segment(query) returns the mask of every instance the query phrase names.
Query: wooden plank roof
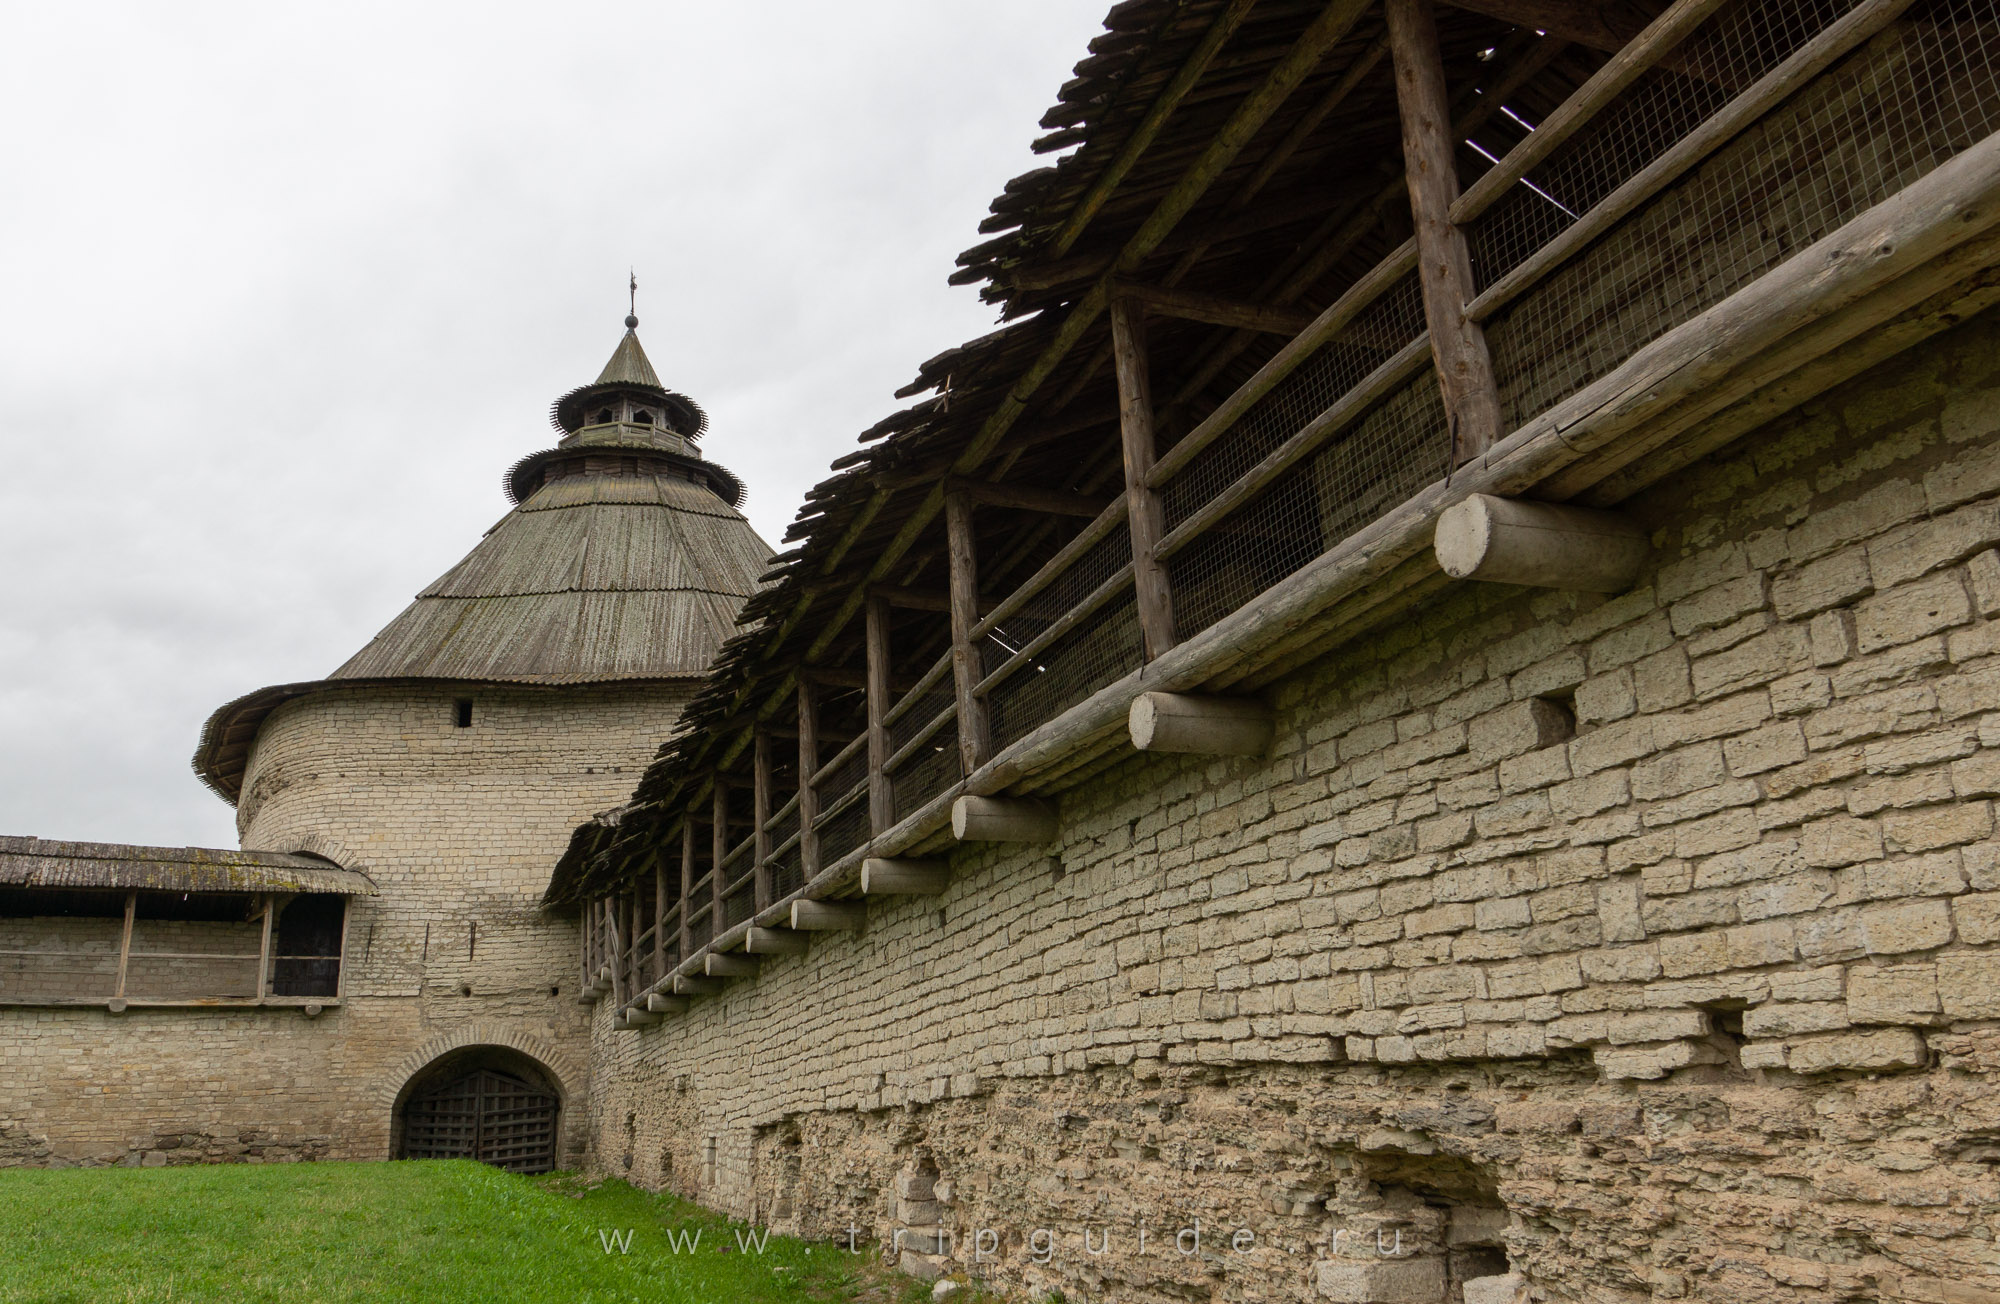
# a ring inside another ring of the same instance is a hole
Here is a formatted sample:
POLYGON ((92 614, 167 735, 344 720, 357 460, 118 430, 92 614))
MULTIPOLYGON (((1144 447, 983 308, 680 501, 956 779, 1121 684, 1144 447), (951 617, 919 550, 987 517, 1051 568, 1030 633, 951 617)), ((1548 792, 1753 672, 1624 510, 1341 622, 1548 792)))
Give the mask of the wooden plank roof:
POLYGON ((100 889, 216 893, 290 892, 377 896, 376 884, 363 872, 339 867, 314 857, 276 853, 188 847, 172 848, 47 840, 30 837, 0 837, 0 888, 33 889, 100 889))

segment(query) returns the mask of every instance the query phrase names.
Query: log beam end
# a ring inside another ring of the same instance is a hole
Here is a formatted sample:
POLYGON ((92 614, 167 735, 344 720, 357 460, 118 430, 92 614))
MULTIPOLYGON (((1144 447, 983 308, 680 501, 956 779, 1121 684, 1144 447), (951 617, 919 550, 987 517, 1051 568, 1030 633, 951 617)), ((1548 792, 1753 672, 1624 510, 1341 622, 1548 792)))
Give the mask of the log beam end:
POLYGON ((1651 551, 1645 528, 1620 513, 1475 494, 1443 511, 1437 523, 1433 546, 1440 566, 1450 577, 1588 592, 1617 593, 1632 586, 1651 551))
POLYGON ((1276 729, 1270 708, 1255 698, 1229 697, 1144 691, 1133 700, 1128 713, 1128 728, 1133 744, 1140 751, 1193 754, 1258 756, 1268 751, 1276 729))
POLYGON ((753 955, 805 955, 809 948, 809 938, 807 934, 789 929, 753 927, 746 932, 744 948, 747 953, 753 955))
POLYGON ((791 904, 791 929, 802 931, 832 931, 855 930, 864 926, 866 918, 866 906, 859 903, 820 901, 800 899, 791 904))
POLYGON ((958 841, 984 841, 1044 843, 1056 840, 1059 829, 1056 809, 1053 803, 1035 798, 1007 798, 965 795, 955 799, 952 808, 952 830, 958 841))
POLYGON ((930 860, 866 858, 863 862, 861 872, 861 886, 864 895, 940 895, 949 884, 949 871, 944 862, 930 860))

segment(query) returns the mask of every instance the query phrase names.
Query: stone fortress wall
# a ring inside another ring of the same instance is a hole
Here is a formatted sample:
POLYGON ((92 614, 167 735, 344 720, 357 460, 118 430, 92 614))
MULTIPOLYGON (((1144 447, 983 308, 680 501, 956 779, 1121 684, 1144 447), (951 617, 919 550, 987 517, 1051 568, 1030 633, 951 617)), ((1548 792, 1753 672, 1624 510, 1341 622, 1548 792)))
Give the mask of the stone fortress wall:
POLYGON ((588 1056, 586 1014, 577 1004, 577 925, 537 907, 549 870, 578 821, 623 802, 692 691, 686 684, 519 689, 444 685, 332 688, 283 704, 266 721, 246 776, 238 823, 245 849, 312 852, 371 875, 382 895, 351 901, 343 1004, 309 1020, 295 1009, 168 1010, 0 1007, 0 1164, 388 1157, 396 1094, 423 1065, 460 1046, 502 1045, 529 1055, 554 1075, 565 1096, 564 1132, 572 1161, 582 1143, 577 1123, 588 1056), (455 701, 474 701, 473 726, 456 728, 455 701))
POLYGON ((1097 1299, 1419 1301, 1581 1299, 2000 1301, 2000 846, 1992 822, 2000 768, 2000 324, 1989 315, 1883 365, 1624 505, 1654 531, 1655 559, 1634 590, 1612 597, 1458 584, 1272 688, 1280 738, 1266 759, 1125 758, 1062 795, 1061 838, 1047 847, 963 847, 944 896, 871 902, 865 933, 817 935, 812 949, 648 1029, 614 1032, 601 1004, 592 1031, 589 1165, 805 1235, 872 1240, 923 1273, 969 1268, 1002 1284, 1097 1299))

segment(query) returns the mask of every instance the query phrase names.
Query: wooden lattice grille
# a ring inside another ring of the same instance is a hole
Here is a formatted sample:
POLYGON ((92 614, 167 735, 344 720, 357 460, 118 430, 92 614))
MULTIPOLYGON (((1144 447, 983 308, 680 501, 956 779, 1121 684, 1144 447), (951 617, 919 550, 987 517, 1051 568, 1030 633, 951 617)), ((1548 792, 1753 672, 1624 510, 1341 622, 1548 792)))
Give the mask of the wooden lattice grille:
POLYGON ((558 1103, 555 1096, 515 1077, 483 1068, 461 1078, 425 1090, 411 1099, 405 1110, 404 1158, 471 1158, 517 1173, 547 1172, 554 1168, 558 1103))

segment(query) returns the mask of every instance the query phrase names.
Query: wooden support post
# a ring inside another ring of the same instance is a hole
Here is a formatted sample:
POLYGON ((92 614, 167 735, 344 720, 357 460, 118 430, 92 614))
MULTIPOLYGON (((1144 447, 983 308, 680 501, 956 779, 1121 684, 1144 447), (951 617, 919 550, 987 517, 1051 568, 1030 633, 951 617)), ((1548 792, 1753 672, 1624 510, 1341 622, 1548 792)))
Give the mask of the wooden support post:
POLYGON ((346 958, 346 948, 352 914, 353 900, 352 896, 343 896, 341 903, 341 921, 338 956, 336 968, 336 985, 335 1000, 344 1000, 347 973, 346 958))
POLYGON ((640 948, 641 931, 638 889, 636 883, 630 892, 622 898, 626 920, 626 949, 623 955, 626 977, 626 990, 629 995, 637 992, 645 986, 640 948))
POLYGON ((990 739, 985 701, 976 693, 976 686, 984 676, 983 662, 971 633, 979 621, 977 559, 973 520, 974 501, 962 495, 951 494, 945 500, 951 603, 952 660, 956 692, 957 724, 962 773, 972 774, 990 756, 990 739))
MULTIPOLYGON (((709 937, 711 941, 726 930, 724 905, 725 895, 725 875, 723 864, 728 847, 727 832, 727 818, 728 806, 727 789, 718 776, 713 789, 710 887, 711 909, 709 925, 709 937)), ((683 961, 690 958, 684 954, 683 961)))
POLYGON ((1218 755, 1261 755, 1269 749, 1275 728, 1270 709, 1258 699, 1155 692, 1144 692, 1132 701, 1128 715, 1128 729, 1134 745, 1140 751, 1218 755))
POLYGON ((758 892, 757 896, 760 910, 770 904, 773 894, 770 881, 773 841, 769 827, 774 807, 774 761, 771 750, 773 743, 772 735, 760 729, 753 735, 753 855, 757 868, 758 892))
POLYGON ((891 705, 889 603, 876 596, 868 600, 865 607, 865 632, 867 679, 866 695, 870 834, 877 837, 894 825, 893 793, 886 770, 890 749, 885 717, 891 705))
POLYGON ((595 941, 594 913, 595 908, 593 903, 586 901, 582 910, 580 923, 581 965, 580 997, 587 998, 591 996, 593 969, 592 960, 595 941))
POLYGON ((966 795, 956 798, 952 807, 952 825, 954 836, 960 841, 990 841, 1044 843, 1057 839, 1059 826, 1055 805, 1047 801, 1034 798, 1003 798, 966 795))
POLYGON ((651 974, 651 981, 656 982, 666 977, 668 970, 666 955, 666 922, 668 910, 668 900, 666 874, 663 862, 657 851, 654 856, 655 869, 654 880, 654 962, 651 974))
POLYGON ((694 870, 694 821, 690 810, 683 820, 680 910, 681 932, 680 959, 685 960, 694 950, 691 917, 693 908, 694 870))
POLYGON ((1431 0, 1384 0, 1396 80, 1406 175, 1418 250, 1418 267, 1427 324, 1443 401, 1452 431, 1454 466, 1484 453, 1502 434, 1502 414, 1488 346, 1480 326, 1466 318, 1465 307, 1475 293, 1465 236, 1450 220, 1450 210, 1459 193, 1455 159, 1456 146, 1431 0))
POLYGON ((791 903, 791 929, 805 931, 824 931, 855 930, 864 926, 866 918, 866 907, 861 903, 820 901, 801 899, 791 903))
POLYGON ((685 999, 655 991, 647 997, 646 1006, 649 1011, 656 1014, 675 1014, 684 1013, 689 1007, 689 1002, 685 999))
POLYGON ((1114 365, 1118 388, 1120 430, 1137 609, 1148 662, 1168 651, 1176 643, 1172 602, 1166 569, 1158 554, 1158 543, 1165 531, 1163 506, 1158 493, 1149 483, 1157 452, 1142 306, 1133 299, 1118 296, 1110 304, 1114 365))
POLYGON ((888 859, 866 858, 862 862, 861 885, 864 895, 940 895, 949 884, 949 870, 945 862, 907 859, 888 859))
POLYGON ((809 939, 807 934, 785 929, 764 928, 753 926, 746 931, 744 950, 750 955, 805 955, 809 948, 809 939))
POLYGON ((125 995, 136 909, 137 893, 127 893, 124 905, 122 929, 114 992, 114 997, 122 999, 125 995))
POLYGON ((684 996, 712 995, 720 993, 727 986, 723 980, 694 975, 678 975, 671 981, 674 994, 684 996))
MULTIPOLYGON (((815 827, 820 811, 819 796, 812 777, 819 767, 818 704, 816 688, 802 677, 797 685, 798 737, 798 811, 802 881, 809 881, 819 872, 820 864, 818 831, 815 827)), ((760 907, 770 903, 760 896, 760 907)))
POLYGON ((608 949, 607 964, 610 974, 610 990, 615 1006, 622 1009, 627 1003, 628 994, 624 981, 624 970, 622 961, 624 943, 615 899, 607 897, 604 903, 608 949))
POLYGON ((263 900, 263 912, 258 977, 256 995, 260 1001, 269 994, 270 984, 269 972, 271 966, 274 896, 266 893, 263 900))
POLYGON ((1476 494, 1443 511, 1437 523, 1433 546, 1441 568, 1451 577, 1589 592, 1616 593, 1632 586, 1651 551, 1647 533, 1640 524, 1619 513, 1476 494))
POLYGON ((758 961, 753 957, 712 952, 705 959, 705 972, 707 976, 716 978, 755 977, 760 969, 758 961))

